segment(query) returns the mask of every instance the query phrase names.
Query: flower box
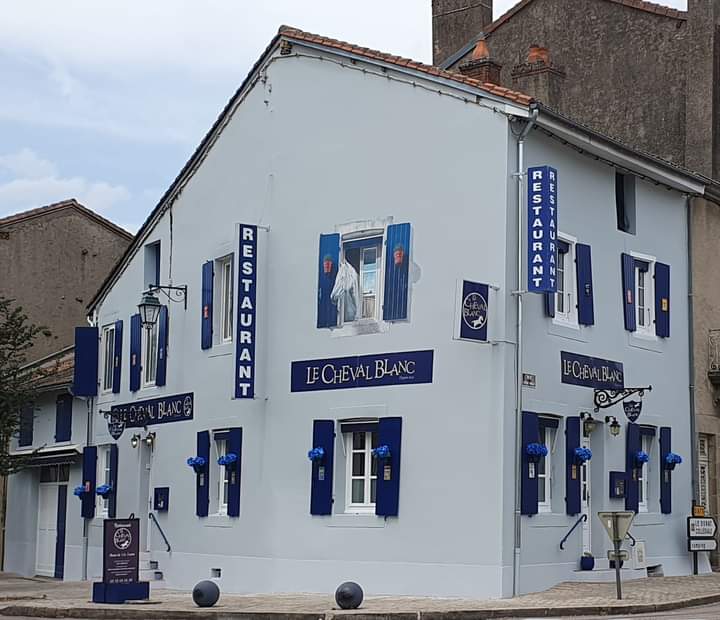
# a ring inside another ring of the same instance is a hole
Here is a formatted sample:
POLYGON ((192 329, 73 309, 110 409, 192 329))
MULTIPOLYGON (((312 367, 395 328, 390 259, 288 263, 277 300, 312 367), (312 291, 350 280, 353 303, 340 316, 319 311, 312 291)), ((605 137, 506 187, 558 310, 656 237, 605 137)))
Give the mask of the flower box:
POLYGON ((188 466, 192 467, 196 474, 200 474, 204 472, 206 468, 206 459, 200 455, 196 457, 188 457, 187 462, 188 466))
POLYGON ((371 453, 373 458, 380 459, 387 459, 391 457, 391 453, 389 445, 384 444, 373 449, 371 453))
POLYGON ((545 445, 538 443, 530 443, 526 445, 525 451, 528 461, 535 464, 539 463, 540 459, 545 457, 548 453, 548 449, 545 445))
POLYGON ((647 452, 640 450, 635 455, 635 463, 638 468, 640 468, 649 461, 649 456, 647 452))
POLYGON ((107 484, 103 484, 96 488, 96 494, 101 497, 105 499, 111 495, 113 491, 112 486, 107 484))
POLYGON ((666 454, 664 461, 664 469, 671 471, 675 469, 676 465, 681 464, 683 460, 681 456, 672 452, 666 454))
POLYGON ((592 457, 592 453, 590 449, 585 447, 577 447, 574 451, 574 457, 576 464, 580 465, 586 463, 584 462, 590 461, 592 457))
POLYGON ((217 461, 218 465, 224 466, 228 469, 234 466, 234 465, 238 460, 238 454, 231 452, 219 457, 217 461))
POLYGON ((320 447, 315 447, 308 452, 308 457, 311 462, 320 462, 324 460, 325 454, 324 448, 320 447))

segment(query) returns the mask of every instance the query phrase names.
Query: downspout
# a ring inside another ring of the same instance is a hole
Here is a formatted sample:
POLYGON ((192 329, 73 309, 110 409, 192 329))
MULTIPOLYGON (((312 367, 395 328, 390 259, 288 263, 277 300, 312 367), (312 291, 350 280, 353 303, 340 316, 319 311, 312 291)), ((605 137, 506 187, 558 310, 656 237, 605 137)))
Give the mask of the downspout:
POLYGON ((688 295, 688 343, 689 351, 688 355, 689 373, 689 399, 691 454, 691 478, 692 500, 694 505, 699 498, 697 468, 697 436, 695 402, 695 369, 694 346, 694 301, 693 268, 692 221, 692 197, 688 196, 686 200, 687 236, 687 250, 688 254, 687 265, 688 295))
POLYGON ((517 139, 517 170, 514 175, 517 182, 517 286, 515 291, 517 316, 515 357, 516 377, 515 445, 515 486, 514 517, 513 596, 518 596, 520 589, 521 529, 521 451, 522 437, 521 423, 522 409, 522 305, 524 289, 523 282, 523 249, 522 245, 525 207, 523 186, 525 175, 524 149, 525 139, 535 124, 538 114, 538 106, 534 103, 530 105, 531 115, 517 139))
MULTIPOLYGON (((83 517, 82 553, 82 560, 81 577, 82 581, 87 581, 88 577, 89 538, 89 519, 83 517)), ((86 399, 87 407, 86 442, 86 446, 92 445, 93 435, 93 409, 94 399, 90 397, 86 399)), ((87 319, 89 326, 96 326, 98 319, 98 313, 96 308, 92 313, 92 317, 87 319)))

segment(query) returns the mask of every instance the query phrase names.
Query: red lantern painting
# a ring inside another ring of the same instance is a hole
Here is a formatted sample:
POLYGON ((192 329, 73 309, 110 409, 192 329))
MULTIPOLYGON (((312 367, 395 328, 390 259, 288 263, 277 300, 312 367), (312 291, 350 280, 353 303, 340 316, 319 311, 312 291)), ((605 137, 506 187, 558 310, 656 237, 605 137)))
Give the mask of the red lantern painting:
POLYGON ((397 244, 394 248, 394 254, 393 252, 395 266, 399 266, 403 264, 405 251, 402 244, 397 244))
POLYGON ((326 255, 323 259, 323 270, 326 275, 328 275, 332 273, 333 267, 333 260, 331 256, 330 255, 326 255))

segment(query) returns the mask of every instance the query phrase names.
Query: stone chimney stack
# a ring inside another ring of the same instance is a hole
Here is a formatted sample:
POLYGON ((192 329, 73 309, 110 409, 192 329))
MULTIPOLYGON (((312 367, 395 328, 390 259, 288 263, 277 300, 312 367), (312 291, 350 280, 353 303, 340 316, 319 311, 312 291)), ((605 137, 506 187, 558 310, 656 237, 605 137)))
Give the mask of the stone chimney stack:
POLYGON ((513 68, 511 73, 513 88, 534 98, 551 108, 556 109, 560 107, 562 92, 562 84, 565 78, 565 72, 551 62, 549 49, 534 44, 530 49, 526 62, 518 64, 513 68))
POLYGON ((493 0, 432 0, 433 65, 438 66, 450 56, 475 39, 492 20, 493 0))
POLYGON ((500 84, 500 79, 501 65, 497 63, 492 59, 485 39, 480 39, 477 43, 470 60, 463 63, 458 67, 460 72, 469 77, 485 82, 500 84))
POLYGON ((720 118, 720 66, 720 0, 688 0, 686 48, 686 124, 685 166, 693 170, 720 180, 720 133, 718 129, 720 118))

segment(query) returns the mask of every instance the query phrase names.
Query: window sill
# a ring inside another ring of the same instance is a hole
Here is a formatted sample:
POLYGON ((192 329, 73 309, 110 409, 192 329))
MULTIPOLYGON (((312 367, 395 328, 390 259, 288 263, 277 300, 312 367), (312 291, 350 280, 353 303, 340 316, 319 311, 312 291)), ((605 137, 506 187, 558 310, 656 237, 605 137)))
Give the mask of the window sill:
POLYGON ((628 345, 634 347, 654 352, 663 353, 663 348, 662 340, 653 334, 640 334, 637 332, 628 332, 628 345))
POLYGON ((385 528, 385 519, 372 513, 342 513, 333 515, 327 523, 327 527, 352 528, 385 528))
POLYGON ((663 517, 665 516, 660 513, 641 512, 636 515, 631 526, 661 525, 664 523, 663 517))
POLYGON ((203 524, 206 527, 223 527, 227 528, 232 527, 232 523, 231 518, 226 514, 212 514, 204 519, 203 524))
POLYGON ((571 517, 563 513, 541 512, 529 518, 528 523, 529 527, 541 528, 546 527, 555 527, 559 528, 564 527, 568 527, 575 518, 576 521, 577 517, 571 517))
POLYGON ((579 325, 563 322, 552 319, 548 328, 548 334, 581 342, 588 342, 588 339, 584 331, 580 329, 579 325))
POLYGON ((389 331, 389 323, 385 321, 372 319, 363 319, 345 324, 341 327, 330 330, 332 337, 343 337, 370 334, 385 333, 389 331))
POLYGON ((233 343, 231 340, 230 342, 226 342, 214 344, 208 352, 208 358, 227 356, 232 355, 233 351, 233 343))

